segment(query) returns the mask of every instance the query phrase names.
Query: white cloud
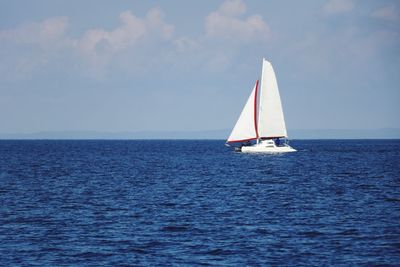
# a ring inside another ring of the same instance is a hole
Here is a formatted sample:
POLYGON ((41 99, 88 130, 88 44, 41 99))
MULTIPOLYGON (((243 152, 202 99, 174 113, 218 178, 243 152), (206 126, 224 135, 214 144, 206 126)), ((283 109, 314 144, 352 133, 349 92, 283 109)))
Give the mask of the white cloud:
POLYGON ((58 52, 64 49, 73 49, 73 40, 67 37, 66 33, 68 26, 68 17, 54 17, 38 22, 34 22, 23 24, 12 29, 0 31, 0 56, 2 59, 0 62, 0 75, 7 80, 14 80, 23 79, 30 76, 33 71, 40 69, 48 64, 52 58, 59 56, 58 52))
POLYGON ((55 17, 46 19, 40 22, 32 22, 23 24, 12 29, 0 31, 0 54, 3 60, 0 63, 0 74, 6 76, 11 76, 4 73, 16 73, 16 79, 19 79, 30 74, 33 71, 61 59, 59 58, 63 56, 67 57, 72 55, 76 57, 73 60, 76 67, 80 65, 91 74, 103 73, 103 69, 107 66, 114 56, 122 51, 129 50, 135 50, 135 46, 141 43, 144 47, 148 44, 160 41, 171 41, 174 30, 173 26, 165 22, 163 15, 160 9, 155 8, 150 10, 144 17, 137 17, 129 11, 125 11, 119 14, 120 25, 111 30, 107 30, 100 28, 88 29, 82 36, 74 37, 67 36, 68 22, 68 17, 55 17))
POLYGON ((399 11, 393 6, 388 6, 375 10, 371 15, 372 17, 385 20, 392 21, 398 21, 400 16, 399 13, 399 11))
POLYGON ((232 17, 239 16, 245 13, 246 9, 246 7, 244 3, 240 0, 227 0, 229 1, 225 1, 220 7, 218 11, 222 14, 232 17))
POLYGON ((77 41, 77 47, 79 51, 96 65, 99 64, 106 64, 110 58, 116 53, 122 50, 133 47, 142 40, 149 38, 163 39, 167 40, 171 38, 174 30, 173 26, 165 22, 161 10, 157 9, 151 9, 144 18, 140 18, 134 15, 129 11, 122 12, 119 16, 121 23, 121 25, 110 31, 107 31, 103 29, 92 29, 87 31, 82 38, 77 41))
POLYGON ((0 64, 0 75, 7 73, 33 73, 46 67, 61 66, 60 68, 89 76, 95 79, 106 79, 108 74, 113 75, 117 73, 131 77, 135 75, 147 75, 149 69, 154 70, 163 65, 167 65, 177 73, 191 69, 220 72, 230 67, 232 62, 240 53, 240 48, 244 45, 249 48, 261 49, 259 44, 263 42, 264 52, 266 42, 270 40, 271 32, 268 25, 260 15, 256 14, 246 16, 246 6, 242 0, 227 0, 218 9, 211 12, 204 19, 204 32, 196 36, 174 36, 174 26, 166 22, 161 10, 157 8, 151 9, 144 16, 140 17, 127 10, 119 14, 119 24, 112 29, 98 28, 90 28, 78 36, 72 36, 67 32, 69 23, 67 17, 56 17, 37 22, 28 23, 6 31, 0 31, 0 55, 4 55, 0 64))
POLYGON ((323 11, 328 14, 338 14, 345 13, 351 11, 354 7, 354 2, 351 0, 328 0, 323 7, 323 11))
POLYGON ((21 44, 35 44, 40 46, 44 48, 49 48, 53 46, 67 41, 65 34, 68 27, 68 17, 53 17, 45 20, 39 23, 36 22, 24 24, 14 29, 1 31, 0 34, 0 40, 3 42, 11 42, 21 44))
POLYGON ((240 0, 228 0, 223 3, 218 10, 215 11, 208 15, 206 19, 205 26, 206 36, 210 38, 216 38, 227 39, 239 42, 251 42, 257 40, 268 40, 271 34, 268 26, 260 15, 253 15, 246 18, 240 18, 246 12, 246 5, 240 0))

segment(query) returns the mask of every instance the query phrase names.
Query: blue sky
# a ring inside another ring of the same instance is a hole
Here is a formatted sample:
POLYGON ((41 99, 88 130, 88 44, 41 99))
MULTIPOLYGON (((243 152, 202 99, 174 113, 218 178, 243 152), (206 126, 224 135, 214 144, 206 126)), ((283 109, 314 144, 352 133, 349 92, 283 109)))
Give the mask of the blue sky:
POLYGON ((0 7, 0 133, 24 133, 40 131, 74 131, 207 130, 232 128, 261 70, 261 57, 269 59, 274 66, 280 89, 288 130, 293 129, 344 129, 399 128, 400 72, 400 2, 383 0, 257 1, 176 1, 63 1, 57 0, 19 1, 1 1, 0 7))

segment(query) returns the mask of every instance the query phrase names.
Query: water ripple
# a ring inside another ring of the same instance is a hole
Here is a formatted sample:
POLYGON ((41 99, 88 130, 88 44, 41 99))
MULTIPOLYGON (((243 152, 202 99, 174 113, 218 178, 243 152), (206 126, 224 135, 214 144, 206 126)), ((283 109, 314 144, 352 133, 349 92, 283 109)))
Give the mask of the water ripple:
POLYGON ((396 266, 400 261, 400 177, 398 168, 400 163, 400 142, 396 140, 293 141, 292 145, 298 149, 297 153, 277 155, 252 155, 235 153, 223 146, 223 141, 0 141, 0 266, 73 266, 77 265, 138 266, 266 266, 373 265, 396 266))

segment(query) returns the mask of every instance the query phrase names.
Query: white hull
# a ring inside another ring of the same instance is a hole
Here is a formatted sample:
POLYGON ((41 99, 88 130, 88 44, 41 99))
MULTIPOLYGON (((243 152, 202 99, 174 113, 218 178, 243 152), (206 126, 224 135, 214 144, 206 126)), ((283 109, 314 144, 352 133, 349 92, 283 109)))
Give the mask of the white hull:
POLYGON ((286 144, 282 146, 276 146, 274 142, 271 140, 266 140, 250 146, 245 146, 241 147, 241 152, 248 153, 279 153, 294 152, 298 151, 286 144))

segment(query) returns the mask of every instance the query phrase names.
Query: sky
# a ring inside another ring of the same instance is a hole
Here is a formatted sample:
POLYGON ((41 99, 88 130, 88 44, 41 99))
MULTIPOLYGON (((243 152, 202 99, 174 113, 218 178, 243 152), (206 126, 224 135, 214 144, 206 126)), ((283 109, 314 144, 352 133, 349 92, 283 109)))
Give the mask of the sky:
POLYGON ((27 1, 16 0, 10 1, 0 0, 0 133, 26 133, 42 131, 191 131, 229 129, 233 127, 254 84, 260 75, 263 56, 272 62, 276 73, 288 130, 293 129, 357 129, 400 128, 400 0, 320 0, 298 1, 264 0, 188 1, 180 0, 158 1, 47 0, 27 1))

